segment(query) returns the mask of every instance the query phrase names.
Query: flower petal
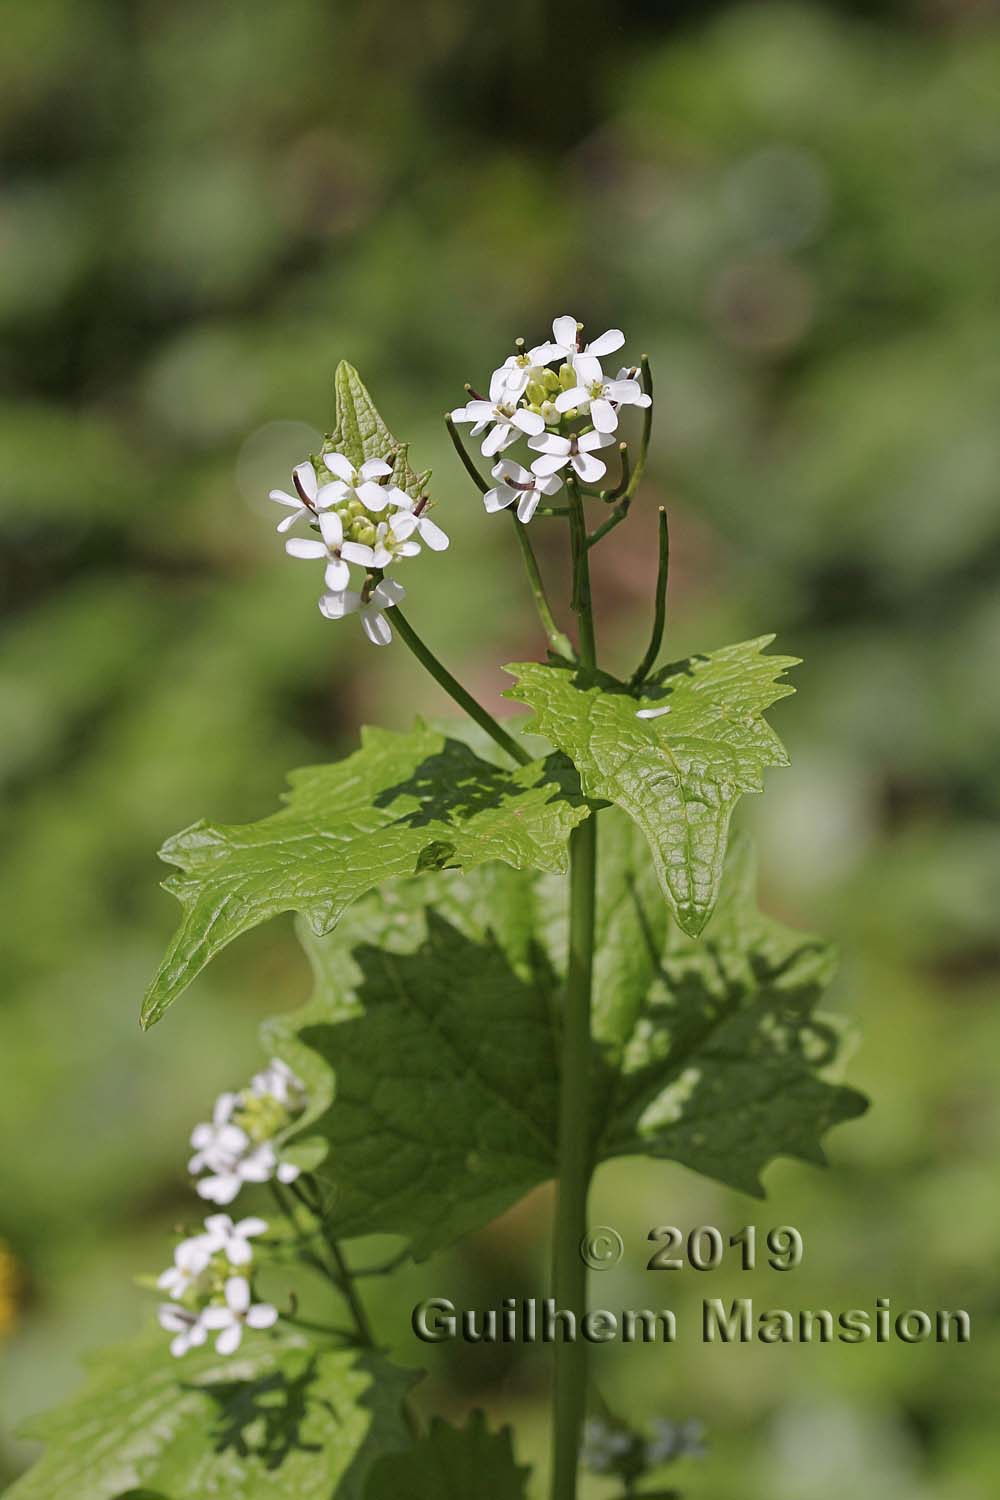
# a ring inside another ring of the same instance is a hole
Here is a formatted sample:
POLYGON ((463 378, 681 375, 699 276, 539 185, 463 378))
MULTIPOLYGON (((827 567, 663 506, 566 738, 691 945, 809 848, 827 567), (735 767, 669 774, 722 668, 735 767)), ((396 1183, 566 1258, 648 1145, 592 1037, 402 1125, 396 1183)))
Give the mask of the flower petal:
POLYGON ((613 433, 617 429, 619 418, 616 410, 609 401, 600 398, 591 402, 590 415, 596 430, 601 433, 613 433))
POLYGON ((312 464, 307 461, 296 466, 293 470, 293 480, 299 490, 311 501, 315 500, 318 489, 318 480, 312 464))
POLYGON ((519 430, 530 435, 537 435, 543 432, 545 428, 544 418, 539 414, 523 408, 519 408, 512 414, 511 421, 519 430))
POLYGON ((227 1305, 233 1312, 242 1313, 250 1306, 250 1291, 249 1284, 245 1277, 229 1277, 225 1282, 224 1291, 227 1305))
POLYGON ((355 477, 355 470, 353 465, 345 455, 338 452, 325 454, 324 459, 325 466, 347 485, 353 485, 355 477))
POLYGON ((641 387, 637 379, 630 378, 620 378, 607 383, 605 390, 607 396, 612 400, 621 404, 631 404, 637 402, 638 398, 642 393, 641 387))
POLYGON ((350 582, 350 570, 347 562, 341 558, 335 558, 328 563, 324 572, 324 581, 327 589, 333 592, 341 592, 346 590, 350 582))
POLYGON ((575 356, 573 362, 573 369, 579 381, 586 386, 591 386, 598 383, 603 384, 604 376, 600 361, 590 353, 580 353, 575 356))
POLYGON ((554 405, 559 412, 565 412, 574 407, 586 406, 590 399, 588 390, 582 386, 578 386, 561 393, 555 400, 554 405))
POLYGON ((611 353, 621 348, 625 342, 625 335, 620 329, 610 329, 591 342, 587 343, 585 352, 590 355, 601 356, 611 353))
POLYGON ((369 511, 379 513, 387 507, 389 497, 386 488, 373 480, 369 480, 361 484, 356 488, 355 493, 369 511))
POLYGON ((446 550, 450 543, 449 537, 430 518, 422 517, 419 523, 419 534, 422 540, 431 550, 440 551, 446 550))
POLYGON ((338 480, 325 485, 320 488, 314 503, 318 510, 326 509, 348 498, 351 492, 348 485, 338 480))
POLYGON ((319 599, 319 609, 324 616, 329 619, 339 619, 354 612, 361 606, 361 594, 354 591, 346 590, 345 591, 325 594, 319 599))
POLYGON ((568 456, 547 452, 534 461, 531 467, 534 475, 545 478, 554 474, 566 464, 568 456))
POLYGON ((358 472, 361 479, 366 481, 391 475, 393 467, 383 459, 373 458, 364 462, 358 472))
POLYGON ((519 521, 526 524, 531 520, 541 499, 541 493, 538 489, 522 492, 517 509, 517 516, 519 521))
POLYGON ((331 548, 338 547, 343 540, 343 523, 339 514, 335 512, 326 512, 320 516, 319 521, 320 531, 324 542, 331 548))
POLYGON ((373 645, 381 646, 388 645, 392 639, 392 631, 385 616, 377 609, 369 607, 361 612, 362 627, 366 636, 373 645))
POLYGON ((568 456, 572 448, 572 444, 570 439, 554 433, 543 433, 529 439, 528 447, 537 452, 568 456))
POLYGON ((484 456, 490 456, 501 451, 507 444, 513 431, 511 424, 504 422, 497 422, 487 434, 482 443, 481 450, 484 456))
POLYGON ((233 1323, 233 1316, 229 1306, 213 1305, 206 1308, 201 1314, 201 1321, 207 1329, 214 1330, 228 1328, 233 1323))
POLYGON ((403 585, 397 580, 393 578, 384 578, 376 587, 372 595, 373 600, 384 608, 388 608, 401 603, 406 596, 406 591, 403 585))
POLYGON ((264 1329, 272 1326, 278 1319, 278 1311, 273 1305, 262 1303, 251 1306, 246 1315, 247 1326, 256 1329, 264 1329))
POLYGON ((217 1352, 225 1357, 235 1353, 238 1349, 242 1340, 243 1328, 241 1323, 237 1322, 224 1329, 217 1338, 215 1346, 217 1352))
POLYGON ((544 366, 563 356, 565 346, 555 342, 545 342, 531 349, 528 356, 533 366, 544 366))
POLYGON ((564 350, 573 351, 576 346, 578 334, 578 320, 567 315, 563 315, 554 320, 552 325, 554 341, 560 346, 560 353, 564 350))
POLYGON ((662 707, 641 709, 636 712, 636 717, 645 720, 650 720, 658 718, 670 713, 672 708, 668 705, 662 707))
POLYGON ((285 550, 290 556, 302 559, 312 559, 325 558, 327 554, 327 548, 325 544, 317 539, 296 537, 289 540, 285 543, 285 550))
POLYGON ((571 461, 572 466, 581 480, 586 483, 593 483, 604 476, 606 472, 606 465, 587 452, 576 454, 571 461))
POLYGON ((364 567, 371 567, 374 563, 374 551, 370 546, 354 542, 345 542, 340 549, 342 558, 346 561, 364 567))
POLYGON ((611 440, 610 436, 600 431, 594 430, 581 434, 577 443, 579 449, 586 452, 607 446, 611 440))
POLYGON ((518 491, 505 484, 501 484, 483 493, 484 508, 489 513, 494 513, 509 506, 517 497, 518 491))

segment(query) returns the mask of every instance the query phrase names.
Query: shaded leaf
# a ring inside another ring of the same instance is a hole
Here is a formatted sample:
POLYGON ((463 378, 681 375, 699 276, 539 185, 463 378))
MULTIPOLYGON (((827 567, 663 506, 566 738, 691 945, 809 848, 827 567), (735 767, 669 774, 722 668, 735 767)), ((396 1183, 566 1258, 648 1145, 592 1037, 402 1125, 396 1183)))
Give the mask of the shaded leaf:
POLYGON ((497 1433, 490 1433, 481 1412, 474 1412, 460 1429, 436 1417, 425 1434, 407 1454, 391 1455, 377 1462, 366 1489, 366 1500, 454 1500, 525 1500, 528 1469, 516 1465, 510 1429, 506 1427, 497 1433))
MULTIPOLYGON (((329 1211, 340 1234, 391 1232, 409 1237, 415 1255, 426 1255, 486 1222, 554 1172, 558 1081, 558 1018, 566 923, 566 881, 493 866, 423 882, 400 882, 360 901, 334 936, 322 938, 300 928, 317 977, 314 997, 304 1011, 267 1025, 267 1044, 294 1064, 311 1051, 330 1067, 321 1110, 309 1127, 330 1146, 319 1172, 328 1189, 329 1211)), ((737 840, 727 863, 716 921, 705 939, 691 939, 670 920, 650 868, 644 840, 624 814, 601 812, 594 1025, 594 1144, 601 1159, 638 1152, 667 1157, 756 1195, 763 1168, 779 1154, 822 1163, 821 1135, 832 1125, 862 1112, 863 1098, 834 1082, 845 1050, 841 1025, 814 1012, 834 965, 831 947, 759 914, 749 845, 737 840)))
POLYGON ((341 762, 293 772, 285 809, 256 823, 231 827, 200 822, 167 841, 160 855, 183 872, 164 883, 185 908, 181 925, 147 993, 142 1014, 144 1026, 152 1025, 204 966, 226 944, 261 921, 290 909, 305 913, 316 932, 329 932, 354 900, 382 882, 425 869, 475 865, 497 859, 516 865, 560 870, 566 866, 566 843, 572 827, 588 815, 572 765, 558 754, 509 771, 483 761, 465 745, 419 725, 407 734, 368 728, 362 733, 362 748, 341 762))
POLYGON ((623 684, 605 676, 587 676, 569 665, 518 663, 505 669, 517 678, 517 686, 506 693, 535 710, 530 727, 574 760, 586 795, 618 804, 639 825, 648 841, 661 887, 683 929, 695 936, 702 931, 712 914, 718 895, 732 811, 742 793, 762 790, 763 769, 788 763, 784 747, 762 717, 767 707, 794 690, 777 680, 796 659, 762 654, 770 635, 671 665, 646 683, 641 699, 634 698, 623 684), (645 721, 636 716, 638 707, 669 709, 662 717, 645 721))
POLYGON ((314 1346, 297 1333, 274 1338, 248 1334, 238 1354, 226 1359, 208 1346, 177 1360, 170 1356, 165 1335, 157 1329, 99 1356, 82 1391, 56 1411, 34 1420, 27 1433, 48 1445, 41 1460, 7 1492, 11 1500, 122 1500, 125 1495, 161 1495, 172 1500, 215 1495, 241 1500, 362 1500, 368 1475, 381 1455, 404 1448, 409 1440, 401 1404, 415 1377, 366 1352, 314 1346))

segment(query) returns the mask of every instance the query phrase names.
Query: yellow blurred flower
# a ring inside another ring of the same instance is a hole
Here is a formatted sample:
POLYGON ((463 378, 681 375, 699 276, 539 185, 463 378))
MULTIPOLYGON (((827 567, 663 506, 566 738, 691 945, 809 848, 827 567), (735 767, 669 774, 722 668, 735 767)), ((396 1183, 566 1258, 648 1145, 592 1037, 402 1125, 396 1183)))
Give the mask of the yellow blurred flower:
POLYGON ((0 1240, 0 1341, 12 1332, 16 1321, 18 1305, 17 1301, 20 1284, 20 1277, 17 1262, 4 1242, 0 1240))

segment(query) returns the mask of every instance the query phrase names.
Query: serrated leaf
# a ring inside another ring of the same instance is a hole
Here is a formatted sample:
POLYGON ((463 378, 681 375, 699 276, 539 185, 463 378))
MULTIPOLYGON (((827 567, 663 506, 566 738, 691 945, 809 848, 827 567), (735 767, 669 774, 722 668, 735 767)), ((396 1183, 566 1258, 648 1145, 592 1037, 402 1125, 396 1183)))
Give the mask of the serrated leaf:
POLYGON ((762 717, 768 706, 795 690, 777 680, 797 659, 762 654, 771 635, 671 665, 647 683, 641 698, 633 697, 624 685, 606 676, 589 676, 568 665, 521 663, 504 668, 517 678, 517 686, 506 694, 535 710, 529 729, 542 735, 575 762, 586 795, 615 803, 632 817, 647 838, 660 884, 682 928, 693 936, 703 931, 718 897, 732 810, 743 792, 761 791, 764 768, 788 763, 784 747, 762 717), (644 720, 636 716, 639 707, 669 709, 662 717, 644 720))
POLYGON ((124 1495, 161 1495, 167 1500, 217 1495, 229 1500, 336 1500, 362 1500, 369 1475, 381 1456, 407 1447, 409 1439, 401 1404, 415 1377, 366 1352, 314 1346, 300 1334, 284 1334, 276 1338, 248 1334, 236 1356, 221 1357, 209 1345, 178 1360, 171 1358, 163 1331, 153 1330, 130 1343, 107 1351, 94 1360, 86 1386, 62 1408, 31 1423, 28 1434, 48 1444, 42 1459, 6 1493, 10 1500, 121 1500, 124 1495))
POLYGON ((315 1057, 318 1052, 335 1073, 331 1106, 308 1127, 328 1142, 328 1159, 317 1170, 339 1236, 380 1232, 407 1235, 418 1258, 492 1219, 552 1171, 558 1073, 548 1003, 556 980, 531 943, 531 889, 510 870, 495 866, 465 878, 403 883, 361 902, 348 916, 344 942, 318 939, 299 927, 316 975, 316 996, 305 1012, 267 1026, 267 1045, 294 1065, 302 1058, 285 1043, 290 1034, 315 1057), (525 901, 525 925, 519 927, 518 901, 525 901))
POLYGON ((316 932, 330 931, 352 902, 379 883, 424 869, 474 866, 497 858, 518 867, 565 868, 568 834, 588 813, 571 763, 557 754, 508 771, 484 761, 465 745, 421 726, 405 734, 370 728, 362 733, 362 748, 341 762, 294 772, 285 809, 252 825, 226 826, 200 822, 166 842, 160 856, 183 872, 164 883, 185 908, 181 925, 146 995, 142 1025, 151 1026, 212 957, 235 937, 273 915, 292 909, 305 913, 316 932))
POLYGON ((342 452, 357 469, 367 460, 375 458, 391 463, 393 467, 393 482, 415 500, 422 496, 430 477, 430 470, 417 474, 408 463, 408 447, 396 439, 382 418, 368 390, 355 368, 346 361, 340 361, 335 374, 335 419, 333 429, 325 439, 321 453, 342 452))
POLYGON ((865 1112, 864 1096, 835 1082, 851 1042, 842 1020, 815 1011, 834 974, 837 956, 829 942, 793 930, 759 912, 755 899, 756 871, 751 844, 743 837, 736 839, 727 859, 723 892, 710 932, 699 942, 669 923, 663 940, 656 941, 655 910, 637 900, 636 913, 652 968, 650 985, 632 1024, 608 1035, 605 1055, 613 1070, 598 1151, 603 1158, 640 1152, 668 1158, 752 1195, 763 1196, 760 1172, 778 1154, 825 1165, 821 1136, 834 1125, 865 1112))
MULTIPOLYGON (((330 938, 300 931, 317 976, 314 998, 302 1013, 268 1025, 268 1044, 295 1064, 311 1048, 331 1069, 321 1116, 309 1125, 330 1147, 320 1169, 333 1222, 344 1236, 383 1232, 406 1235, 419 1258, 487 1222, 554 1171, 558 1080, 558 1014, 567 922, 565 880, 490 866, 425 882, 405 881, 364 898, 330 938)), ((833 1081, 843 1049, 843 1027, 813 1011, 834 966, 830 946, 759 914, 749 847, 737 840, 728 860, 716 921, 701 941, 683 934, 668 917, 640 834, 623 814, 611 809, 600 814, 594 1020, 595 1148, 602 1159, 636 1152, 668 1157, 752 1194, 761 1193, 760 1172, 778 1154, 822 1163, 821 1135, 832 1125, 862 1112, 864 1099, 833 1081)))
POLYGON ((528 1468, 516 1465, 511 1432, 507 1426, 497 1433, 491 1433, 481 1412, 474 1412, 460 1429, 436 1417, 427 1431, 407 1454, 387 1456, 378 1462, 367 1485, 366 1500, 525 1500, 528 1468))

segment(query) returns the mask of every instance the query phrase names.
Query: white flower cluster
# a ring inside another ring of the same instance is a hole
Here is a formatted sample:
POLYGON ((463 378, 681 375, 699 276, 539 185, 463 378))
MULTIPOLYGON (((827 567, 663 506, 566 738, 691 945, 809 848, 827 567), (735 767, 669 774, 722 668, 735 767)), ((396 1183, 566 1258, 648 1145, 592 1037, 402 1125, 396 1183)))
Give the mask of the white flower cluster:
POLYGON ((554 319, 552 340, 513 354, 491 375, 488 399, 470 390, 471 400, 451 413, 452 421, 472 424, 472 436, 483 437, 481 451, 487 458, 504 453, 513 443, 526 436, 528 447, 538 454, 528 469, 510 459, 500 458, 491 471, 497 484, 483 496, 487 511, 494 512, 516 503, 518 519, 529 522, 543 497, 555 494, 562 486, 567 468, 584 484, 593 484, 606 474, 606 464, 595 453, 613 442, 622 406, 650 407, 651 397, 643 391, 634 368, 624 367, 611 379, 602 368, 602 358, 622 348, 626 338, 620 329, 610 329, 588 344, 582 340, 582 326, 571 316, 554 319))
POLYGON ((237 1093, 223 1093, 216 1101, 211 1122, 199 1123, 192 1132, 191 1143, 195 1152, 188 1165, 191 1175, 199 1178, 195 1186, 200 1197, 220 1205, 229 1205, 245 1183, 263 1183, 275 1178, 284 1185, 296 1180, 300 1169, 281 1159, 274 1140, 306 1108, 307 1098, 303 1084, 285 1063, 274 1058, 263 1071, 255 1075, 248 1087, 237 1093))
POLYGON ((182 1241, 176 1246, 173 1264, 157 1278, 157 1287, 171 1298, 158 1308, 159 1324, 172 1335, 170 1351, 176 1358, 205 1343, 210 1332, 216 1335, 215 1349, 222 1355, 231 1355, 239 1348, 245 1328, 264 1329, 273 1326, 279 1316, 275 1306, 252 1301, 251 1279, 254 1255, 251 1239, 267 1231, 268 1225, 262 1218, 247 1218, 235 1224, 228 1215, 220 1214, 206 1218, 203 1232, 182 1241))
POLYGON ((386 645, 393 636, 384 612, 404 599, 405 591, 397 579, 373 578, 401 559, 419 555, 422 543, 436 552, 448 547, 449 537, 426 515, 427 497, 415 500, 392 481, 392 466, 384 460, 370 459, 357 469, 343 453, 333 452, 322 456, 328 474, 318 475, 312 461, 297 464, 292 477, 294 493, 278 489, 270 491, 270 498, 289 511, 276 528, 284 533, 304 516, 318 533, 316 539, 293 537, 284 544, 290 557, 324 562, 326 587, 318 606, 326 618, 337 619, 357 612, 365 634, 374 645, 386 645), (350 565, 365 569, 365 580, 359 591, 351 588, 350 565))
MULTIPOLYGON (((228 1214, 214 1214, 205 1219, 203 1231, 177 1244, 173 1264, 156 1279, 156 1287, 171 1299, 158 1308, 160 1326, 172 1335, 170 1350, 176 1358, 205 1343, 210 1333, 216 1333, 216 1352, 227 1356, 238 1349, 245 1328, 263 1329, 272 1326, 279 1315, 271 1304, 253 1302, 251 1287, 254 1248, 250 1241, 267 1231, 267 1221, 252 1216, 235 1223, 228 1214)), ((275 1139, 305 1110, 308 1101, 305 1086, 281 1059, 272 1059, 242 1091, 222 1094, 215 1103, 212 1121, 196 1125, 190 1140, 196 1152, 188 1164, 200 1196, 218 1204, 231 1203, 245 1183, 263 1183, 273 1178, 288 1185, 299 1176, 299 1168, 281 1158, 275 1139)))

